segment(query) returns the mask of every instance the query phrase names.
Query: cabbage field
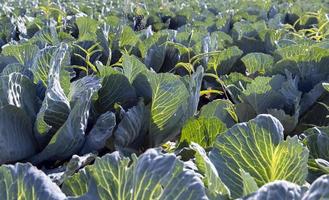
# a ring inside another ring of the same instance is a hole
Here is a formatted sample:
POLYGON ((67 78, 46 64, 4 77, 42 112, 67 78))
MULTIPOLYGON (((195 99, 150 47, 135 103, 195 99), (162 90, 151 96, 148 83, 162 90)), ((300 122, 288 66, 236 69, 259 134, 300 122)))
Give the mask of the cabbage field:
POLYGON ((233 199, 252 200, 310 200, 329 199, 329 1, 325 0, 86 0, 0 0, 0 200, 229 200, 233 199))

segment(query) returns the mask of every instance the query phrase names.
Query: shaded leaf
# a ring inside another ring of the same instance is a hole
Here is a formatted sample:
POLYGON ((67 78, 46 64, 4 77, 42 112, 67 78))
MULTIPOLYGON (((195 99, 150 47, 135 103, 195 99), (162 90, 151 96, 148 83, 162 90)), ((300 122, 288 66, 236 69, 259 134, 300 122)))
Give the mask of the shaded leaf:
POLYGON ((21 109, 11 105, 6 105, 8 106, 0 107, 0 164, 19 161, 20 160, 25 159, 33 155, 37 152, 37 145, 33 135, 30 116, 28 115, 21 109))
POLYGON ((146 109, 144 104, 143 101, 139 101, 138 105, 131 108, 126 112, 122 113, 123 117, 113 134, 114 136, 114 141, 116 148, 120 149, 121 148, 126 147, 132 143, 138 137, 140 137, 140 134, 144 134, 146 133, 141 133, 143 125, 145 112, 145 108, 146 109))
POLYGON ((103 149, 106 145, 106 141, 112 136, 114 128, 115 128, 116 122, 115 114, 109 111, 99 116, 95 124, 89 133, 86 137, 85 142, 79 154, 83 154, 96 151, 103 149))

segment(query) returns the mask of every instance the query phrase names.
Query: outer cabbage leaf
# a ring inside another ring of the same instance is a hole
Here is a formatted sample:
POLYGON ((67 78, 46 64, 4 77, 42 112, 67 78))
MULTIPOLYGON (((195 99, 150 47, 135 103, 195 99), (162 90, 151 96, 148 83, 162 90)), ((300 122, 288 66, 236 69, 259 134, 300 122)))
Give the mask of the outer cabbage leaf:
POLYGON ((99 60, 103 62, 101 63, 105 63, 106 66, 110 65, 112 53, 110 46, 109 48, 110 42, 108 36, 108 31, 109 31, 106 27, 98 29, 97 29, 96 33, 97 37, 97 42, 98 40, 99 44, 102 48, 102 54, 99 60))
POLYGON ((136 44, 139 40, 138 36, 135 33, 129 26, 124 26, 122 29, 122 30, 119 43, 120 48, 124 48, 122 47, 128 46, 132 47, 136 45, 136 44))
POLYGON ((302 97, 300 105, 301 109, 300 113, 302 114, 307 113, 311 110, 312 110, 311 105, 312 107, 321 96, 324 92, 324 87, 323 89, 322 83, 318 83, 313 89, 308 92, 303 94, 302 97))
POLYGON ((257 114, 250 104, 244 103, 239 103, 235 105, 235 110, 239 120, 239 122, 245 122, 256 117, 257 115, 257 114))
POLYGON ((264 20, 260 20, 256 22, 252 23, 250 21, 242 20, 233 24, 232 33, 231 35, 233 39, 235 44, 245 53, 256 52, 265 52, 266 48, 264 41, 265 37, 265 30, 267 29, 266 24, 264 20))
POLYGON ((269 71, 269 68, 273 66, 274 61, 273 57, 267 54, 261 53, 250 53, 241 58, 241 59, 245 66, 248 72, 248 73, 253 74, 257 72, 260 74, 265 74, 265 72, 269 71))
POLYGON ((81 97, 76 103, 73 108, 64 124, 63 124, 53 136, 46 147, 39 153, 34 156, 30 159, 32 163, 38 163, 42 162, 46 160, 54 161, 59 160, 66 159, 79 152, 83 145, 85 140, 85 132, 87 125, 87 121, 89 114, 89 110, 91 101, 91 97, 94 91, 92 89, 88 89, 81 97))
POLYGON ((246 89, 242 93, 239 97, 243 103, 247 103, 252 107, 256 114, 268 113, 278 118, 285 127, 285 132, 289 133, 294 129, 298 122, 299 112, 299 105, 301 97, 301 93, 298 89, 298 78, 292 78, 291 74, 287 72, 287 78, 281 75, 277 75, 272 77, 257 77, 254 81, 247 85, 246 89))
POLYGON ((25 159, 33 155, 37 152, 37 147, 36 142, 33 135, 30 116, 29 116, 21 109, 11 105, 8 105, 0 108, 0 164, 18 161, 19 160, 25 159))
POLYGON ((147 71, 147 67, 136 57, 132 55, 123 55, 122 57, 123 61, 122 66, 124 75, 126 76, 131 84, 133 84, 136 78, 139 74, 139 73, 147 71))
POLYGON ((210 199, 225 199, 230 197, 230 192, 226 185, 221 180, 215 167, 210 160, 207 155, 205 151, 201 146, 196 143, 191 142, 193 143, 189 146, 195 151, 195 162, 199 172, 203 175, 203 181, 205 185, 207 194, 210 199))
POLYGON ((99 112, 102 113, 113 109, 115 103, 125 106, 129 105, 131 102, 135 102, 137 98, 136 97, 136 93, 134 88, 131 84, 126 76, 120 72, 116 71, 112 69, 106 69, 106 72, 104 71, 102 83, 102 87, 98 92, 98 99, 96 102, 96 107, 99 112))
POLYGON ((73 175, 78 171, 84 167, 94 162, 97 156, 98 155, 91 153, 87 153, 89 154, 84 154, 83 156, 73 155, 71 159, 63 166, 53 169, 45 170, 45 172, 51 180, 51 181, 55 182, 59 186, 63 184, 64 180, 65 180, 73 175))
POLYGON ((164 33, 159 32, 155 33, 155 34, 143 41, 147 46, 147 51, 145 55, 145 65, 153 69, 157 72, 159 72, 165 60, 166 52, 166 45, 164 45, 164 42, 167 41, 168 35, 164 33))
POLYGON ((317 158, 321 158, 327 160, 329 160, 329 127, 314 127, 304 131, 303 135, 306 136, 303 140, 303 142, 308 148, 310 152, 310 158, 316 159, 317 158))
POLYGON ((288 137, 284 142, 283 137, 283 128, 280 122, 275 118, 269 115, 262 114, 246 123, 241 123, 234 126, 224 133, 219 135, 210 154, 210 159, 214 164, 217 169, 222 180, 226 184, 230 190, 233 198, 238 198, 243 194, 242 181, 240 173, 241 169, 250 174, 255 180, 259 187, 267 183, 277 180, 285 180, 293 182, 297 184, 303 184, 307 175, 307 170, 308 150, 298 140, 296 136, 292 138, 288 137))
POLYGON ((22 109, 31 117, 30 123, 32 123, 35 117, 37 110, 37 105, 36 90, 35 86, 30 79, 23 75, 19 73, 12 73, 7 76, 0 76, 0 107, 7 105, 12 105, 22 109))
POLYGON ((35 41, 36 45, 37 43, 39 47, 43 47, 47 45, 47 44, 53 46, 58 45, 59 43, 59 38, 56 29, 56 27, 52 26, 45 26, 45 27, 34 34, 32 38, 29 40, 34 41, 35 41))
POLYGON ((15 63, 19 64, 21 64, 17 62, 16 58, 12 56, 8 56, 0 55, 0 72, 4 71, 3 70, 7 65, 15 63))
POLYGON ((252 82, 254 80, 240 73, 234 72, 227 75, 222 78, 224 83, 226 86, 227 91, 230 95, 234 103, 239 103, 240 101, 240 99, 238 97, 246 87, 246 85, 252 82))
POLYGON ((240 173, 243 185, 243 196, 245 196, 254 192, 258 190, 259 189, 255 180, 248 172, 246 172, 242 169, 241 168, 240 173))
POLYGON ((283 125, 285 129, 285 133, 291 133, 296 127, 298 123, 299 117, 299 107, 298 109, 297 107, 296 112, 294 115, 286 114, 284 110, 280 109, 268 109, 268 111, 267 113, 271 115, 280 120, 280 121, 283 125))
POLYGON ((327 174, 329 174, 329 162, 323 159, 315 159, 315 163, 317 164, 318 168, 319 168, 324 172, 327 174))
POLYGON ((137 105, 131 108, 126 112, 122 113, 123 117, 113 134, 114 134, 114 141, 115 147, 119 149, 125 147, 126 147, 135 141, 140 136, 145 134, 145 131, 143 134, 143 125, 146 109, 144 104, 142 100, 137 105))
POLYGON ((309 170, 308 179, 309 181, 313 181, 320 176, 324 174, 328 174, 328 170, 329 150, 329 128, 327 127, 313 127, 303 132, 303 143, 306 145, 310 152, 309 163, 309 170))
POLYGON ((183 126, 180 138, 180 142, 184 142, 184 141, 189 143, 193 142, 197 143, 202 146, 202 147, 207 148, 212 146, 215 140, 217 135, 227 130, 226 126, 222 121, 215 117, 208 118, 202 117, 196 119, 191 118, 193 119, 188 120, 184 126, 183 126))
POLYGON ((164 61, 162 66, 161 69, 162 72, 168 72, 173 69, 180 60, 181 58, 181 56, 178 49, 177 49, 173 46, 166 45, 166 53, 164 61))
POLYGON ((184 83, 175 75, 167 73, 162 74, 148 73, 147 79, 152 92, 152 96, 150 116, 149 137, 152 146, 160 144, 178 135, 179 130, 185 121, 189 117, 185 115, 187 115, 189 103, 189 92, 186 87, 184 83))
POLYGON ((43 172, 39 170, 35 167, 28 163, 22 164, 23 163, 18 163, 14 165, 2 165, 0 168, 0 180, 1 178, 0 187, 0 195, 3 200, 21 199, 36 200, 41 199, 62 200, 66 199, 66 197, 57 185, 50 180, 43 172))
POLYGON ((31 78, 31 76, 32 72, 28 70, 22 65, 19 63, 10 63, 12 64, 8 64, 3 70, 1 74, 2 75, 10 75, 12 73, 20 73, 30 78, 31 78))
POLYGON ((39 48, 35 45, 34 45, 27 43, 23 43, 25 44, 10 45, 6 45, 2 47, 2 54, 6 56, 11 56, 15 57, 18 62, 23 65, 29 68, 30 66, 31 68, 34 59, 39 50, 39 48))
MULTIPOLYGON (((283 107, 286 102, 285 95, 284 97, 281 91, 277 91, 281 89, 281 84, 287 80, 282 76, 279 75, 272 78, 270 77, 257 77, 254 81, 247 85, 246 89, 245 89, 240 97, 242 101, 251 105, 257 114, 266 113, 268 109, 278 108, 276 109, 283 108, 283 107)), ((300 95, 296 88, 296 96, 300 95)), ((293 93, 289 95, 293 95, 293 93)))
MULTIPOLYGON (((221 50, 230 46, 232 46, 233 42, 232 38, 227 34, 225 32, 219 31, 215 31, 210 34, 210 36, 206 36, 203 40, 202 48, 203 52, 204 53, 219 50, 221 50)), ((207 63, 208 58, 207 56, 205 60, 207 63)))
MULTIPOLYGON (((329 50, 327 49, 314 46, 305 47, 301 47, 297 46, 290 50, 290 56, 286 55, 283 59, 276 63, 272 69, 272 74, 276 74, 279 73, 284 74, 287 69, 289 71, 295 75, 300 77, 299 90, 303 92, 309 92, 313 88, 320 82, 328 79, 329 72, 327 68, 329 61, 329 50)), ((282 49, 279 50, 282 51, 282 49)))
POLYGON ((232 47, 230 47, 224 50, 216 56, 213 57, 209 59, 208 66, 214 67, 213 70, 214 70, 219 74, 224 75, 222 74, 227 74, 231 72, 233 68, 233 66, 243 53, 238 47, 234 46, 232 47))
POLYGON ((98 23, 97 20, 87 17, 79 17, 76 19, 76 23, 79 31, 79 39, 77 40, 82 41, 87 40, 92 41, 96 39, 96 32, 98 27, 98 23))
MULTIPOLYGON (((298 126, 296 128, 295 132, 299 133, 309 128, 310 128, 310 124, 312 124, 312 126, 316 126, 320 127, 329 125, 328 111, 326 105, 329 105, 329 93, 325 92, 318 98, 319 99, 314 100, 314 104, 310 107, 304 107, 303 111, 304 111, 303 115, 300 117, 298 126)), ((312 93, 310 95, 314 94, 311 89, 310 93, 312 93)))
POLYGON ((302 191, 301 187, 296 184, 287 181, 279 180, 280 181, 275 181, 267 184, 263 186, 257 191, 254 193, 243 198, 243 200, 261 200, 265 199, 270 200, 285 200, 289 199, 290 200, 300 200, 302 197, 303 192, 302 191))
POLYGON ((233 105, 230 101, 227 100, 217 99, 203 106, 200 111, 200 117, 205 117, 207 118, 212 117, 216 117, 220 119, 221 121, 225 123, 227 127, 231 127, 232 126, 237 122, 236 115, 233 105))
POLYGON ((114 129, 116 125, 116 121, 115 114, 109 111, 99 116, 95 124, 89 133, 86 137, 85 142, 79 154, 83 154, 103 149, 106 145, 106 141, 112 136, 113 132, 114 129))
POLYGON ((167 141, 177 136, 181 127, 188 118, 195 114, 199 99, 198 99, 203 74, 203 70, 200 66, 192 76, 187 76, 182 78, 173 74, 167 73, 162 73, 158 74, 148 71, 140 72, 136 77, 133 85, 136 89, 138 95, 144 98, 146 104, 150 105, 149 141, 151 146, 157 145, 167 141))
POLYGON ((312 200, 325 199, 329 199, 329 175, 323 175, 314 181, 311 185, 308 191, 307 191, 303 197, 303 200, 312 200))
POLYGON ((196 114, 199 102, 200 95, 200 91, 203 78, 203 74, 204 70, 203 67, 199 66, 194 73, 190 76, 186 76, 182 79, 184 82, 189 92, 189 106, 188 110, 190 112, 186 115, 191 116, 192 116, 196 114))
POLYGON ((323 88, 328 92, 329 92, 329 83, 327 82, 323 82, 325 83, 322 83, 323 88))
POLYGON ((247 85, 247 86, 246 90, 244 90, 241 98, 242 102, 246 102, 250 104, 256 112, 257 113, 265 113, 268 107, 279 102, 282 102, 282 97, 275 92, 277 91, 272 90, 271 87, 270 83, 271 79, 270 77, 257 77, 254 81, 247 85))
POLYGON ((149 139, 151 146, 159 144, 178 135, 179 130, 185 121, 191 116, 195 114, 199 99, 199 94, 203 73, 202 67, 199 67, 192 76, 181 77, 168 73, 163 73, 157 74, 150 71, 138 60, 133 56, 124 56, 123 73, 134 87, 138 96, 144 98, 145 104, 149 106, 150 110, 149 130, 149 139))
POLYGON ((132 162, 127 158, 123 157, 117 152, 103 156, 102 158, 97 158, 94 164, 85 168, 64 182, 62 189, 68 196, 76 197, 76 199, 122 200, 129 199, 180 199, 184 200, 193 199, 208 199, 202 182, 196 173, 190 169, 186 168, 183 163, 174 155, 170 154, 162 154, 158 149, 149 149, 137 159, 134 155, 132 162))
POLYGON ((176 76, 171 74, 156 74, 150 73, 148 78, 152 91, 151 114, 151 119, 149 133, 150 131, 150 138, 154 143, 154 145, 160 144, 166 140, 171 138, 175 136, 186 119, 185 113, 187 112, 189 93, 183 82, 176 76))
POLYGON ((71 83, 70 87, 70 91, 68 95, 68 98, 71 103, 71 105, 78 100, 79 100, 86 90, 91 89, 95 91, 98 91, 101 87, 100 81, 97 77, 91 76, 86 76, 82 78, 75 81, 71 83))
POLYGON ((308 49, 308 46, 304 45, 296 44, 292 45, 291 45, 284 47, 278 48, 278 49, 274 51, 274 56, 276 60, 286 59, 293 58, 300 55, 306 54, 306 51, 304 50, 308 49))
POLYGON ((42 148, 47 144, 53 135, 66 121, 71 110, 69 102, 61 86, 60 81, 60 77, 61 63, 63 60, 68 47, 67 45, 63 45, 56 49, 53 54, 55 58, 52 59, 50 66, 47 84, 48 85, 42 105, 40 110, 37 116, 34 127, 35 136, 39 144, 42 148))
POLYGON ((70 76, 69 75, 63 68, 65 66, 69 64, 69 59, 67 45, 62 44, 61 46, 55 47, 56 46, 47 47, 41 50, 36 54, 31 67, 31 71, 33 72, 34 76, 34 82, 37 83, 40 81, 44 86, 48 86, 48 82, 49 74, 54 62, 56 62, 57 65, 61 65, 61 72, 60 81, 65 83, 65 79, 70 76), (59 49, 63 49, 62 52, 65 48, 65 55, 59 55, 58 53, 59 49), (60 58, 57 56, 61 56, 60 58))
MULTIPOLYGON (((8 41, 10 41, 11 40, 13 35, 16 31, 16 27, 11 21, 11 17, 7 16, 2 16, 0 20, 1 25, 1 29, 0 33, 1 37, 0 42, 1 46, 8 41)), ((5 8, 6 6, 2 7, 5 8)), ((5 10, 4 8, 3 10, 5 10)))

